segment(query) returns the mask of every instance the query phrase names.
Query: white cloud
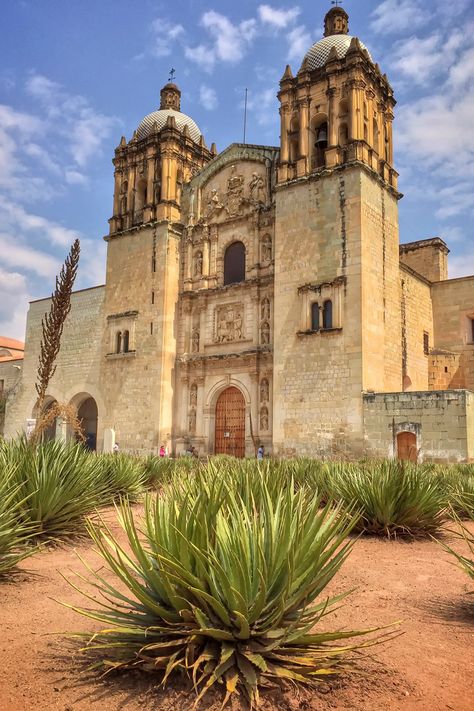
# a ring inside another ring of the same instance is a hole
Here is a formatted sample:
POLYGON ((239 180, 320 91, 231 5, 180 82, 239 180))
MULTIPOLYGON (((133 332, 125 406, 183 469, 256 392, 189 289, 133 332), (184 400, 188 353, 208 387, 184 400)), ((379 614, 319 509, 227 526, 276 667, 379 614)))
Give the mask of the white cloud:
POLYGON ((440 32, 436 32, 423 38, 414 36, 396 43, 394 47, 394 53, 391 58, 391 66, 405 76, 420 84, 422 84, 438 75, 446 72, 454 60, 457 51, 465 41, 460 30, 452 32, 447 38, 440 32))
POLYGON ((205 45, 201 44, 194 47, 185 47, 185 54, 186 58, 199 65, 203 69, 208 72, 212 72, 215 65, 216 58, 213 49, 205 45))
POLYGON ((89 181, 88 180, 87 176, 76 170, 72 169, 65 169, 65 179, 68 184, 73 185, 87 185, 89 181))
MULTIPOLYGON (((248 111, 255 116, 258 125, 265 127, 273 125, 277 122, 278 112, 278 104, 276 96, 276 91, 275 87, 270 87, 257 93, 249 92, 247 106, 248 111)), ((240 107, 243 108, 243 102, 240 107)))
POLYGON ((156 57, 162 57, 172 55, 176 40, 183 37, 185 33, 184 28, 181 24, 175 24, 164 18, 157 18, 152 22, 151 27, 154 37, 154 42, 150 53, 156 57))
POLYGON ((1 196, 0 197, 0 218, 3 226, 9 226, 13 231, 22 233, 27 232, 39 233, 49 242, 54 245, 65 246, 69 246, 78 235, 76 231, 64 227, 53 221, 47 219, 41 216, 29 213, 20 205, 12 202, 1 196))
POLYGON ((304 56, 312 44, 311 36, 304 26, 297 26, 290 31, 287 36, 288 44, 288 52, 287 57, 288 61, 297 61, 302 62, 304 56))
POLYGON ((449 278, 454 278, 458 277, 469 276, 474 273, 474 249, 470 244, 469 247, 463 252, 454 255, 450 255, 448 262, 448 267, 449 271, 448 274, 449 278))
POLYGON ((213 9, 204 13, 201 19, 201 24, 207 31, 214 43, 210 45, 201 44, 194 47, 185 47, 185 56, 198 64, 207 71, 212 71, 218 59, 225 63, 235 64, 242 60, 248 47, 253 41, 257 34, 257 21, 253 19, 244 20, 237 24, 232 23, 230 19, 213 9))
POLYGON ((49 254, 35 249, 25 243, 21 243, 18 239, 17 235, 13 235, 6 233, 0 233, 0 252, 2 255, 2 262, 7 266, 17 268, 31 272, 43 277, 51 278, 57 273, 59 265, 59 260, 49 254))
POLYGON ((371 15, 372 19, 370 23, 370 27, 374 32, 384 34, 395 33, 399 33, 409 29, 413 29, 419 26, 427 20, 428 15, 423 6, 415 0, 384 0, 381 4, 377 6, 371 15))
POLYGON ((200 87, 200 101, 203 107, 207 110, 211 111, 217 108, 218 104, 218 100, 216 91, 212 88, 206 85, 202 84, 200 87))
POLYGON ((269 5, 265 4, 258 7, 258 12, 260 20, 263 23, 278 29, 284 29, 294 22, 301 12, 299 7, 290 8, 286 10, 275 8, 269 5))
POLYGON ((15 271, 8 271, 0 267, 0 334, 13 338, 24 340, 25 334, 26 313, 28 308, 29 297, 27 283, 25 276, 15 271))

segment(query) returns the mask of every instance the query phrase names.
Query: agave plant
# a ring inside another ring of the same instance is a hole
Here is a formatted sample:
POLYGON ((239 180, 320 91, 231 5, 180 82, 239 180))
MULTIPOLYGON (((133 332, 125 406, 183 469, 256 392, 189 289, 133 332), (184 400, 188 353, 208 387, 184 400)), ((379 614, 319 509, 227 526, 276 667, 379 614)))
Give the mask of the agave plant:
POLYGON ((430 469, 408 464, 404 462, 387 460, 365 465, 344 463, 336 463, 328 464, 327 486, 331 498, 361 512, 355 529, 369 533, 389 536, 414 535, 424 535, 438 531, 446 517, 446 498, 444 490, 437 478, 430 469))
POLYGON ((24 521, 35 528, 38 535, 53 537, 75 534, 82 530, 82 519, 96 507, 111 499, 107 486, 100 477, 100 467, 98 458, 91 456, 80 444, 67 444, 61 441, 51 441, 32 447, 24 438, 4 445, 2 457, 10 462, 15 470, 15 477, 17 481, 17 499, 22 502, 22 513, 24 521))
POLYGON ((18 562, 31 555, 38 549, 34 545, 29 545, 31 537, 35 534, 34 527, 25 522, 23 515, 23 507, 27 503, 20 495, 20 487, 16 480, 16 473, 11 464, 1 461, 0 466, 0 577, 10 571, 18 562))
POLYGON ((458 530, 446 529, 450 532, 455 534, 458 538, 462 538, 466 545, 469 551, 470 557, 459 553, 443 541, 439 541, 440 545, 455 558, 460 566, 468 576, 474 579, 474 536, 468 528, 462 524, 459 518, 454 511, 452 515, 458 525, 458 530))
POLYGON ((102 486, 107 493, 106 496, 109 502, 121 496, 126 496, 132 500, 136 500, 143 492, 147 479, 147 475, 144 469, 142 460, 138 458, 125 453, 118 454, 103 454, 98 456, 100 467, 102 486))
POLYGON ((99 656, 104 670, 138 668, 160 673, 163 683, 177 670, 185 671, 193 679, 197 694, 196 704, 216 682, 225 687, 223 706, 235 693, 244 692, 253 707, 259 700, 259 688, 282 678, 314 685, 345 666, 357 649, 374 643, 373 630, 333 631, 324 622, 346 593, 328 597, 324 591, 347 557, 353 544, 345 539, 355 522, 340 515, 340 509, 320 508, 318 499, 291 485, 279 490, 270 486, 271 475, 241 477, 239 492, 230 478, 207 471, 197 472, 194 480, 176 481, 160 496, 146 498, 143 534, 139 531, 128 501, 120 505, 120 518, 130 548, 123 548, 106 525, 89 524, 89 531, 103 559, 121 582, 117 586, 90 567, 87 579, 100 594, 100 599, 80 590, 93 603, 93 607, 72 607, 79 613, 100 622, 105 627, 90 638, 85 650, 99 656))

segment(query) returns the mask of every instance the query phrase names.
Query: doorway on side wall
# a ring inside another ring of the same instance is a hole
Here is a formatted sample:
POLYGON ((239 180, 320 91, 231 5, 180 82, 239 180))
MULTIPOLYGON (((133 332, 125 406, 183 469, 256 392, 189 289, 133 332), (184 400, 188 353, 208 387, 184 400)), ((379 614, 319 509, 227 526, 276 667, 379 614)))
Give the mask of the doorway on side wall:
POLYGON ((417 462, 418 457, 417 442, 416 434, 410 432, 404 431, 397 434, 397 455, 398 459, 408 461, 417 462))
POLYGON ((237 457, 245 457, 245 402, 244 397, 238 388, 231 386, 222 392, 218 399, 216 404, 215 421, 215 453, 231 455, 237 457))

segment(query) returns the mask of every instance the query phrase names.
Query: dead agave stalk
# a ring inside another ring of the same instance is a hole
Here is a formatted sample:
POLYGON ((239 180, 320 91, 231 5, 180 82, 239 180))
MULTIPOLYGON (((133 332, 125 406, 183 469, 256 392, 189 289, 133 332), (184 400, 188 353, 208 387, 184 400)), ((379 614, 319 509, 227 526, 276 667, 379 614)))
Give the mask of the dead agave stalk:
MULTIPOLYGON (((80 252, 80 243, 77 238, 73 243, 59 274, 56 278, 55 290, 52 294, 50 311, 42 318, 42 339, 40 349, 39 362, 35 387, 38 397, 35 408, 36 418, 36 426, 31 438, 32 443, 37 442, 41 434, 48 425, 43 425, 42 420, 50 417, 49 413, 53 411, 53 408, 49 408, 47 413, 41 414, 49 383, 56 370, 56 359, 59 352, 64 324, 71 307, 71 295, 78 267, 80 252)), ((61 404, 61 408, 68 407, 61 404)))
POLYGON ((77 416, 77 409, 72 405, 62 403, 54 402, 38 419, 34 433, 34 440, 35 442, 40 440, 45 430, 53 424, 57 418, 63 419, 70 427, 73 431, 76 439, 83 443, 86 441, 81 422, 77 416))

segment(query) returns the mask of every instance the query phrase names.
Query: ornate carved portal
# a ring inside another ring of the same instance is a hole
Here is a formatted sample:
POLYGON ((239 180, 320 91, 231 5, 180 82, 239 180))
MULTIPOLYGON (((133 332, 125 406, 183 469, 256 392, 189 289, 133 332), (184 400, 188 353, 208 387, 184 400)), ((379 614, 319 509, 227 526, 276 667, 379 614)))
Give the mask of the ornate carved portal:
POLYGON ((226 454, 238 457, 245 457, 245 401, 241 392, 235 387, 231 386, 222 392, 218 399, 216 404, 215 421, 215 454, 226 454))

